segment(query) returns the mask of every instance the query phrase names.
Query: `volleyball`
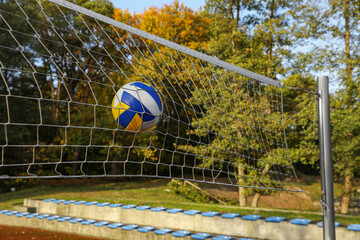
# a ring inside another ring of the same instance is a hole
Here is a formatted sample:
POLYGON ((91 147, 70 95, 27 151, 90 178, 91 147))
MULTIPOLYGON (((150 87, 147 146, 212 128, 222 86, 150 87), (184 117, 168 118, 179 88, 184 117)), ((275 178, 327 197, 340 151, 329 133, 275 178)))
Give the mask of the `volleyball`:
POLYGON ((125 85, 119 89, 113 99, 112 104, 112 113, 115 119, 121 127, 125 128, 125 130, 134 131, 144 131, 155 126, 158 122, 162 114, 163 108, 161 99, 158 93, 155 88, 147 84, 140 82, 133 82, 125 85))

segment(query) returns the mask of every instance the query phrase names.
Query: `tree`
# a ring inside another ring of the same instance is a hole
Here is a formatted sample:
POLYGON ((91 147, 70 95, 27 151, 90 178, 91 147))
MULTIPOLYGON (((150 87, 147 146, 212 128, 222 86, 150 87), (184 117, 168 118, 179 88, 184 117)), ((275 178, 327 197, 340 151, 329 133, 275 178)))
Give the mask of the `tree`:
MULTIPOLYGON (((65 174, 79 174, 83 165, 78 163, 85 160, 88 153, 88 148, 80 147, 70 147, 73 146, 86 145, 90 144, 92 131, 80 128, 95 126, 94 107, 89 106, 98 102, 97 90, 100 84, 110 84, 111 80, 109 76, 110 72, 105 72, 103 69, 108 65, 106 55, 96 54, 101 51, 101 43, 105 39, 100 37, 102 32, 97 29, 96 22, 87 18, 83 15, 75 13, 69 9, 65 9, 60 12, 54 4, 44 1, 43 6, 49 12, 41 12, 42 22, 48 23, 51 21, 54 26, 50 28, 51 24, 45 25, 35 25, 35 28, 42 37, 39 41, 42 47, 38 51, 45 52, 44 56, 40 61, 42 65, 40 71, 52 77, 37 80, 43 86, 50 86, 51 92, 46 96, 50 101, 45 101, 44 108, 50 107, 49 112, 50 114, 44 115, 47 124, 64 125, 70 124, 71 128, 53 128, 52 132, 55 136, 64 138, 53 140, 65 146, 69 145, 71 146, 61 148, 61 157, 64 164, 60 164, 56 171, 65 174), (74 161, 70 164, 66 164, 67 161, 74 161), (58 16, 52 14, 59 12, 58 16), (68 105, 65 101, 71 101, 68 105)), ((111 2, 107 0, 93 0, 91 1, 79 0, 74 3, 96 11, 106 16, 112 16, 113 12, 113 6, 111 2)))
MULTIPOLYGON (((158 125, 157 130, 161 133, 167 133, 148 136, 141 134, 136 137, 144 142, 151 142, 151 148, 145 149, 137 149, 136 151, 142 152, 147 160, 158 162, 156 172, 160 174, 182 174, 165 167, 161 163, 172 165, 181 165, 184 160, 184 154, 175 151, 180 143, 180 139, 185 139, 189 137, 185 134, 189 128, 192 113, 188 111, 185 101, 187 95, 191 94, 191 89, 200 78, 196 77, 194 70, 189 68, 191 66, 191 59, 175 50, 154 42, 126 32, 117 29, 118 34, 117 41, 122 43, 126 43, 127 47, 124 52, 128 53, 131 60, 131 71, 136 73, 128 77, 127 81, 141 81, 149 83, 161 92, 162 99, 164 104, 164 118, 162 123, 158 125)), ((204 51, 208 38, 206 29, 210 23, 210 19, 205 17, 201 13, 186 7, 178 1, 173 2, 160 8, 151 7, 138 14, 130 14, 127 10, 115 9, 115 19, 133 26, 137 28, 182 45, 200 51, 204 51)))
POLYGON ((308 51, 298 55, 298 59, 304 60, 302 67, 305 71, 323 71, 332 73, 334 90, 331 102, 332 145, 334 169, 335 176, 344 182, 344 187, 342 196, 341 213, 347 213, 352 187, 352 181, 358 170, 359 162, 359 151, 356 145, 360 138, 358 125, 359 85, 359 76, 356 74, 359 70, 359 41, 357 41, 359 34, 359 14, 360 6, 358 1, 346 0, 344 1, 336 0, 334 1, 324 1, 320 4, 312 1, 294 1, 294 7, 293 12, 297 17, 298 21, 297 27, 303 31, 301 35, 303 46, 307 46, 308 51))
POLYGON ((348 93, 337 97, 332 104, 331 108, 332 124, 332 149, 335 173, 337 177, 343 180, 343 191, 341 205, 341 213, 348 213, 349 206, 354 178, 358 172, 360 168, 360 123, 359 125, 360 118, 359 103, 357 102, 352 105, 348 105, 345 100, 348 96, 348 93))
MULTIPOLYGON (((104 74, 96 67, 96 61, 105 64, 106 60, 103 56, 95 58, 90 56, 89 52, 98 52, 100 47, 95 40, 90 38, 86 39, 78 36, 95 32, 94 23, 85 25, 82 15, 76 15, 73 11, 64 9, 60 12, 58 7, 48 1, 34 2, 30 4, 1 1, 2 7, 5 11, 16 12, 16 16, 4 13, 1 25, 12 30, 14 34, 9 31, 2 31, 4 45, 8 46, 7 50, 0 53, 0 60, 5 68, 11 71, 5 70, 0 87, 2 92, 6 86, 11 93, 9 104, 9 112, 1 116, 11 115, 21 117, 23 123, 41 124, 37 127, 31 126, 8 127, 15 130, 8 133, 9 138, 20 138, 16 131, 22 128, 22 132, 25 137, 21 144, 30 145, 13 154, 9 159, 21 159, 25 162, 45 162, 49 163, 50 168, 44 167, 40 169, 36 166, 32 166, 22 172, 45 174, 54 169, 55 162, 59 162, 60 148, 63 154, 61 159, 65 162, 74 154, 74 160, 78 161, 81 148, 61 147, 29 147, 33 145, 64 145, 69 144, 65 139, 72 141, 78 140, 76 145, 83 144, 89 137, 88 133, 81 132, 78 127, 91 125, 94 121, 94 109, 83 107, 87 104, 95 104, 96 100, 94 93, 96 83, 107 81, 104 74), (89 78, 94 81, 93 86, 85 81, 89 78), (34 97, 42 100, 30 100, 23 97, 34 97), (26 155, 18 157, 19 153, 27 151, 26 155), (49 11, 42 11, 42 7, 49 11), (83 50, 89 46, 88 51, 83 50), (67 128, 59 126, 72 126, 67 128), (41 8, 36 8, 40 3, 41 8)), ((106 0, 82 1, 73 1, 110 17, 113 12, 113 4, 106 0)), ((12 117, 9 122, 16 123, 16 119, 12 117)), ((71 170, 76 173, 76 163, 71 170)), ((11 151, 10 147, 7 151, 11 151)))
MULTIPOLYGON (((229 0, 225 1, 213 0, 207 2, 205 9, 212 19, 212 24, 210 27, 210 33, 211 39, 208 52, 223 60, 230 62, 236 65, 255 72, 275 79, 286 75, 287 71, 283 64, 290 56, 289 48, 292 44, 290 40, 291 28, 289 22, 292 16, 288 14, 291 5, 286 1, 251 1, 229 0)), ((246 203, 246 195, 252 192, 243 188, 239 188, 239 202, 243 207, 246 203)), ((260 194, 256 192, 252 206, 257 206, 260 194)), ((268 166, 263 165, 264 175, 268 173, 268 166)))
MULTIPOLYGON (((6 123, 24 123, 24 121, 34 124, 39 124, 41 120, 39 113, 38 102, 32 98, 40 97, 40 93, 32 76, 29 72, 35 70, 24 57, 26 55, 29 61, 34 61, 37 57, 32 54, 27 54, 29 50, 37 49, 39 47, 36 43, 36 40, 31 36, 32 32, 28 24, 24 23, 20 16, 24 16, 16 2, 12 1, 2 0, 0 4, 2 11, 0 22, 2 29, 0 33, 0 43, 1 47, 0 54, 0 65, 1 69, 0 80, 0 92, 2 95, 0 98, 0 119, 1 127, 0 134, 1 144, 6 145, 22 145, 35 144, 36 140, 35 135, 37 129, 33 126, 12 125, 6 126, 6 123), (17 17, 10 14, 11 12, 18 12, 17 17)), ((10 176, 19 173, 24 174, 27 168, 21 165, 22 162, 31 162, 33 149, 29 147, 11 147, 13 148, 2 149, 4 163, 18 165, 11 168, 7 171, 2 170, 1 174, 10 176)), ((32 18, 39 21, 40 19, 38 12, 33 8, 25 5, 24 8, 28 15, 32 18)))

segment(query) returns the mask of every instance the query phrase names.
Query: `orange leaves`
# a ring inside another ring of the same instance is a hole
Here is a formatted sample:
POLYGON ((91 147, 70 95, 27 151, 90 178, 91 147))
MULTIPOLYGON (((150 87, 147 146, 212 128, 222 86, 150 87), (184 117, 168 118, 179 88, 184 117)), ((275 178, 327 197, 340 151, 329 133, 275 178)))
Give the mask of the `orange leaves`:
POLYGON ((210 19, 204 16, 199 12, 185 6, 177 1, 159 8, 157 7, 150 7, 139 14, 132 14, 127 10, 115 9, 114 14, 115 19, 155 35, 188 47, 195 49, 201 49, 205 48, 208 38, 206 30, 210 24, 210 19))
POLYGON ((135 13, 131 14, 127 9, 125 10, 123 10, 119 8, 118 8, 114 10, 114 19, 118 21, 122 22, 126 24, 134 26, 138 24, 137 19, 138 18, 136 14, 135 13))
MULTIPOLYGON (((204 15, 185 6, 177 1, 161 7, 149 7, 139 14, 131 13, 127 10, 115 9, 114 14, 114 19, 144 31, 173 42, 195 50, 202 51, 207 48, 207 43, 209 39, 207 30, 210 24, 210 19, 204 15)), ((134 34, 130 34, 125 31, 120 29, 116 29, 116 39, 128 54, 131 55, 131 60, 137 75, 159 82, 167 81, 173 84, 191 80, 192 76, 189 77, 188 69, 184 69, 189 60, 185 56, 183 60, 180 53, 152 40, 141 37, 134 34)), ((133 81, 134 76, 131 76, 131 81, 133 81)))

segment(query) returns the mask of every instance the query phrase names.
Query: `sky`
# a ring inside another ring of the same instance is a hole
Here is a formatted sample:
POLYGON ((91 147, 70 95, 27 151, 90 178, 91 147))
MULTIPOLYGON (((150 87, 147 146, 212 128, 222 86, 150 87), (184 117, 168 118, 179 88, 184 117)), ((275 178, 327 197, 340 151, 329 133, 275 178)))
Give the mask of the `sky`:
MULTIPOLYGON (((116 8, 127 9, 131 12, 141 13, 143 10, 151 6, 161 7, 165 4, 169 4, 173 2, 173 0, 111 0, 116 8)), ((200 6, 204 7, 205 3, 205 0, 179 0, 180 3, 184 3, 184 5, 193 9, 194 10, 198 10, 200 6)))

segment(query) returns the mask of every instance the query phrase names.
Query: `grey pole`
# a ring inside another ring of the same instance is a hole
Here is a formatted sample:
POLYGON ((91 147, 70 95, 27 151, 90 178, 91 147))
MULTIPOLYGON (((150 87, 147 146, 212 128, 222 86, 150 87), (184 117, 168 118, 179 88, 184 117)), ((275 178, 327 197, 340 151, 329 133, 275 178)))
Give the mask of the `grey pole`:
POLYGON ((331 135, 330 116, 329 93, 329 81, 327 76, 321 76, 318 78, 319 100, 319 131, 320 153, 321 189, 322 198, 323 202, 322 208, 323 218, 323 228, 324 240, 336 240, 335 229, 334 199, 333 186, 333 171, 332 167, 331 144, 331 135))

